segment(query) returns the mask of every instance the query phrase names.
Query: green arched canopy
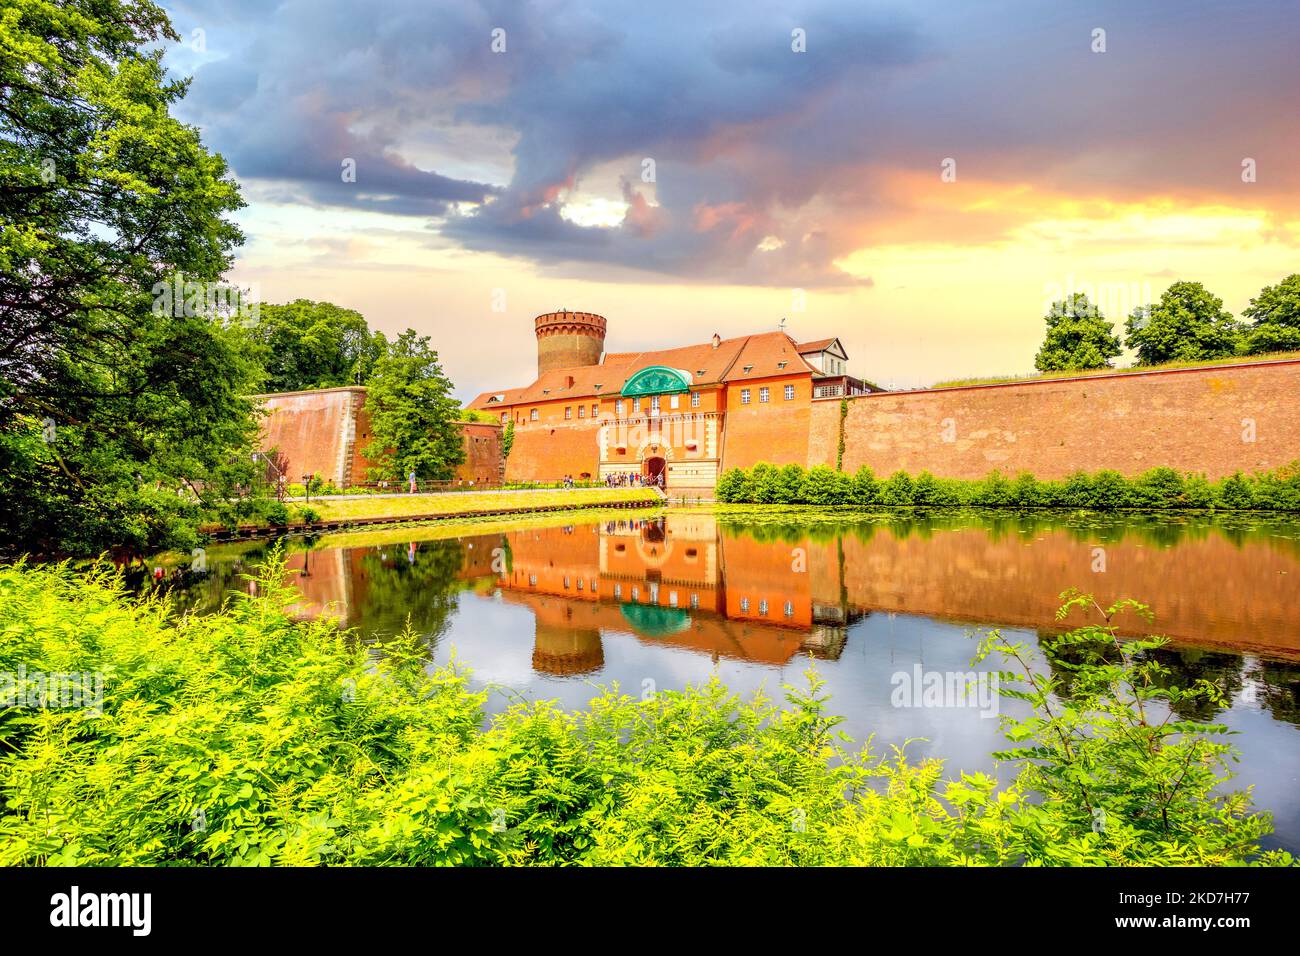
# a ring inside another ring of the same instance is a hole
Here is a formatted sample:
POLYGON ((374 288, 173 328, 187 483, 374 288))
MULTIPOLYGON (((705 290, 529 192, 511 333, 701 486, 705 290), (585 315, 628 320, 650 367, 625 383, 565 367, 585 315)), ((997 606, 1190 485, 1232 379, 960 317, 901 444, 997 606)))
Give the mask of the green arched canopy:
POLYGON ((634 396, 678 393, 689 391, 691 386, 691 376, 687 371, 661 366, 649 366, 636 372, 626 380, 621 391, 622 396, 634 396))

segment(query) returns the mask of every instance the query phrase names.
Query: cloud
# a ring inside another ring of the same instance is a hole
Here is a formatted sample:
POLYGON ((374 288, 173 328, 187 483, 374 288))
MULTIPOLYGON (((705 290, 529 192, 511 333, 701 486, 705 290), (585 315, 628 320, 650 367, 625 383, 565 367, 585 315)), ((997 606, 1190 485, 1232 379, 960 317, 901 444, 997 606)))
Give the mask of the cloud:
POLYGON ((1300 13, 1281 0, 1131 4, 1110 0, 1079 10, 1021 0, 969 8, 943 3, 733 3, 550 0, 523 4, 467 0, 285 0, 275 3, 192 0, 171 8, 181 34, 205 30, 206 53, 177 48, 173 65, 195 77, 184 110, 244 180, 272 184, 287 201, 426 219, 446 239, 465 249, 525 260, 548 274, 661 276, 691 282, 828 287, 870 283, 835 263, 879 241, 989 241, 1015 234, 1038 216, 1058 217, 1071 206, 1144 201, 1189 205, 1295 205, 1300 176, 1290 159, 1300 145, 1290 100, 1300 85, 1300 65, 1288 41, 1300 13), (565 204, 627 209, 622 221, 579 224, 565 204), (956 159, 957 183, 940 181, 940 161, 956 159), (1257 160, 1258 181, 1242 183, 1241 161, 1257 160), (1106 52, 1093 52, 1095 29, 1105 29, 1106 52), (806 53, 791 50, 794 30, 806 36, 806 53), (343 161, 355 161, 356 182, 343 181, 343 161), (504 52, 492 49, 496 29, 504 30, 504 52), (653 182, 642 178, 647 158, 654 161, 653 182))

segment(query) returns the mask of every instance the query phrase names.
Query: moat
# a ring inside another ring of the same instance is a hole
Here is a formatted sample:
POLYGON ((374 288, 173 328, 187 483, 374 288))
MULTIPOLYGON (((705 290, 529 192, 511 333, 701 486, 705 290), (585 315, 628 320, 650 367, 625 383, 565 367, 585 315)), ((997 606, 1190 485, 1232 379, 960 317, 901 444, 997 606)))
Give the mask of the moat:
MULTIPOLYGON (((902 674, 990 670, 970 665, 980 630, 995 627, 1030 643, 1058 632, 1057 595, 1071 586, 1094 593, 1102 604, 1130 596, 1150 605, 1156 618, 1148 628, 1130 617, 1120 633, 1160 633, 1173 641, 1161 654, 1176 684, 1209 677, 1227 688, 1229 704, 1181 716, 1227 724, 1242 755, 1237 785, 1254 785, 1256 803, 1276 816, 1271 846, 1300 849, 1300 545, 1300 523, 1290 518, 959 514, 849 516, 755 509, 682 509, 655 516, 552 516, 523 524, 473 526, 458 538, 433 525, 289 541, 289 559, 304 615, 331 614, 368 642, 411 625, 427 640, 433 665, 456 658, 474 670, 476 681, 496 688, 488 707, 501 710, 519 697, 551 698, 577 708, 613 681, 632 696, 702 682, 715 673, 734 690, 779 696, 782 682, 798 682, 810 659, 827 682, 832 709, 847 718, 841 728, 859 742, 874 733, 877 751, 916 737, 911 753, 943 756, 951 769, 999 771, 988 755, 1002 744, 995 716, 972 706, 900 706, 895 690, 902 674)), ((205 574, 168 583, 179 605, 199 611, 216 608, 229 592, 253 586, 244 578, 267 554, 267 545, 250 543, 208 549, 205 574)))

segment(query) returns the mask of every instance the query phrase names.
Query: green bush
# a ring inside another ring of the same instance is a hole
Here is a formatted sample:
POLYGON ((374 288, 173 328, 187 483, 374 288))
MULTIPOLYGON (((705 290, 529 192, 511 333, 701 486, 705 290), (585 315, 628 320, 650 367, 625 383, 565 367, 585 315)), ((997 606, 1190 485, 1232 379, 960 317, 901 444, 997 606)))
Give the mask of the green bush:
POLYGON ((852 499, 853 504, 861 506, 868 506, 874 504, 879 493, 880 485, 871 469, 863 464, 853 478, 852 499))
POLYGON ((1286 854, 1258 849, 1269 818, 1250 811, 1247 794, 1224 791, 1231 751, 1212 725, 1144 719, 1145 709, 1216 692, 1171 690, 1158 666, 1135 657, 1160 641, 1118 647, 1105 628, 1073 632, 1058 643, 1070 667, 1046 669, 994 632, 981 648, 1015 663, 1021 684, 1008 689, 1036 707, 1033 719, 1006 723, 1024 749, 1003 756, 1021 767, 1016 781, 1002 789, 985 773, 945 779, 941 761, 846 750, 814 673, 804 688, 786 688, 783 707, 761 696, 743 700, 717 682, 640 699, 609 690, 575 713, 546 702, 521 702, 487 720, 485 698, 456 666, 429 671, 426 646, 411 632, 370 650, 326 621, 299 621, 289 612, 298 595, 280 584, 283 563, 273 558, 250 595, 239 592, 217 614, 177 616, 157 598, 133 602, 110 571, 14 565, 0 570, 0 672, 98 673, 103 679, 99 710, 11 707, 3 712, 4 747, 0 754, 0 865, 1022 865, 1189 865, 1292 862, 1286 854), (1096 648, 1095 660, 1079 660, 1080 648, 1096 648))
POLYGON ((715 495, 718 501, 728 503, 750 503, 752 500, 750 496, 749 479, 744 469, 738 468, 732 468, 723 473, 719 479, 715 488, 715 495))
POLYGON ((914 502, 914 483, 912 479, 907 473, 900 470, 891 475, 882 485, 877 499, 880 504, 889 507, 910 507, 914 502))
POLYGON ((772 502, 782 504, 791 504, 798 503, 801 499, 802 488, 805 477, 805 470, 797 464, 790 464, 781 468, 774 481, 774 490, 772 502))
POLYGON ((266 503, 263 512, 264 517, 269 524, 273 526, 283 526, 288 524, 290 520, 290 512, 288 507, 282 502, 273 500, 266 503))
POLYGON ((301 506, 292 510, 296 521, 307 523, 315 523, 321 521, 321 515, 317 510, 309 506, 301 506))
POLYGON ((845 505, 851 503, 853 485, 849 477, 825 465, 818 465, 808 470, 804 477, 800 490, 800 501, 809 504, 827 506, 845 505))

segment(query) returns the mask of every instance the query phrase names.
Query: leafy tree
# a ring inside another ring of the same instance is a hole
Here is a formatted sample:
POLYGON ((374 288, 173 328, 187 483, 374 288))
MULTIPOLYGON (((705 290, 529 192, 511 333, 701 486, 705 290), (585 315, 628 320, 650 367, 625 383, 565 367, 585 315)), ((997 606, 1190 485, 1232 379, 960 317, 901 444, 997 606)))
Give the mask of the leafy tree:
POLYGON ((1035 367, 1041 371, 1064 371, 1109 368, 1110 360, 1121 354, 1121 343, 1110 322, 1105 319, 1096 305, 1091 304, 1085 294, 1074 294, 1063 300, 1054 302, 1044 319, 1047 327, 1044 341, 1035 359, 1035 367))
POLYGON ((1234 354, 1240 343, 1240 328, 1229 312, 1224 309, 1222 300, 1205 289, 1201 283, 1182 281, 1173 284, 1164 292, 1157 304, 1137 307, 1126 321, 1126 345, 1137 351, 1139 363, 1148 365, 1172 361, 1192 361, 1217 358, 1234 354))
POLYGON ((430 339, 408 329, 393 342, 375 364, 368 388, 367 401, 373 441, 365 453, 373 464, 372 475, 378 478, 403 477, 413 470, 421 480, 450 480, 456 467, 465 460, 461 432, 456 423, 460 415, 460 405, 451 395, 452 385, 441 369, 436 352, 429 347, 430 339))
POLYGON ((1249 354, 1296 350, 1300 350, 1300 273, 1290 275, 1275 285, 1263 288, 1242 313, 1253 324, 1247 329, 1244 351, 1249 354))
POLYGON ((508 458, 512 449, 515 438, 515 430, 514 421, 510 419, 505 426, 502 433, 501 446, 501 454, 503 460, 508 458))
POLYGON ((292 391, 366 383, 376 362, 387 345, 382 332, 371 333, 363 316, 358 312, 329 303, 300 299, 282 305, 267 304, 260 307, 256 321, 248 332, 259 346, 266 373, 265 388, 269 391, 292 391))
POLYGON ((21 549, 86 551, 120 543, 146 547, 193 542, 198 514, 252 478, 253 406, 244 396, 256 378, 256 364, 212 299, 243 235, 224 215, 243 205, 223 159, 205 149, 196 130, 169 115, 188 85, 164 75, 161 42, 178 39, 162 10, 148 0, 9 0, 0 18, 0 447, 0 543, 21 549), (158 289, 170 291, 178 281, 187 301, 160 301, 158 289))

